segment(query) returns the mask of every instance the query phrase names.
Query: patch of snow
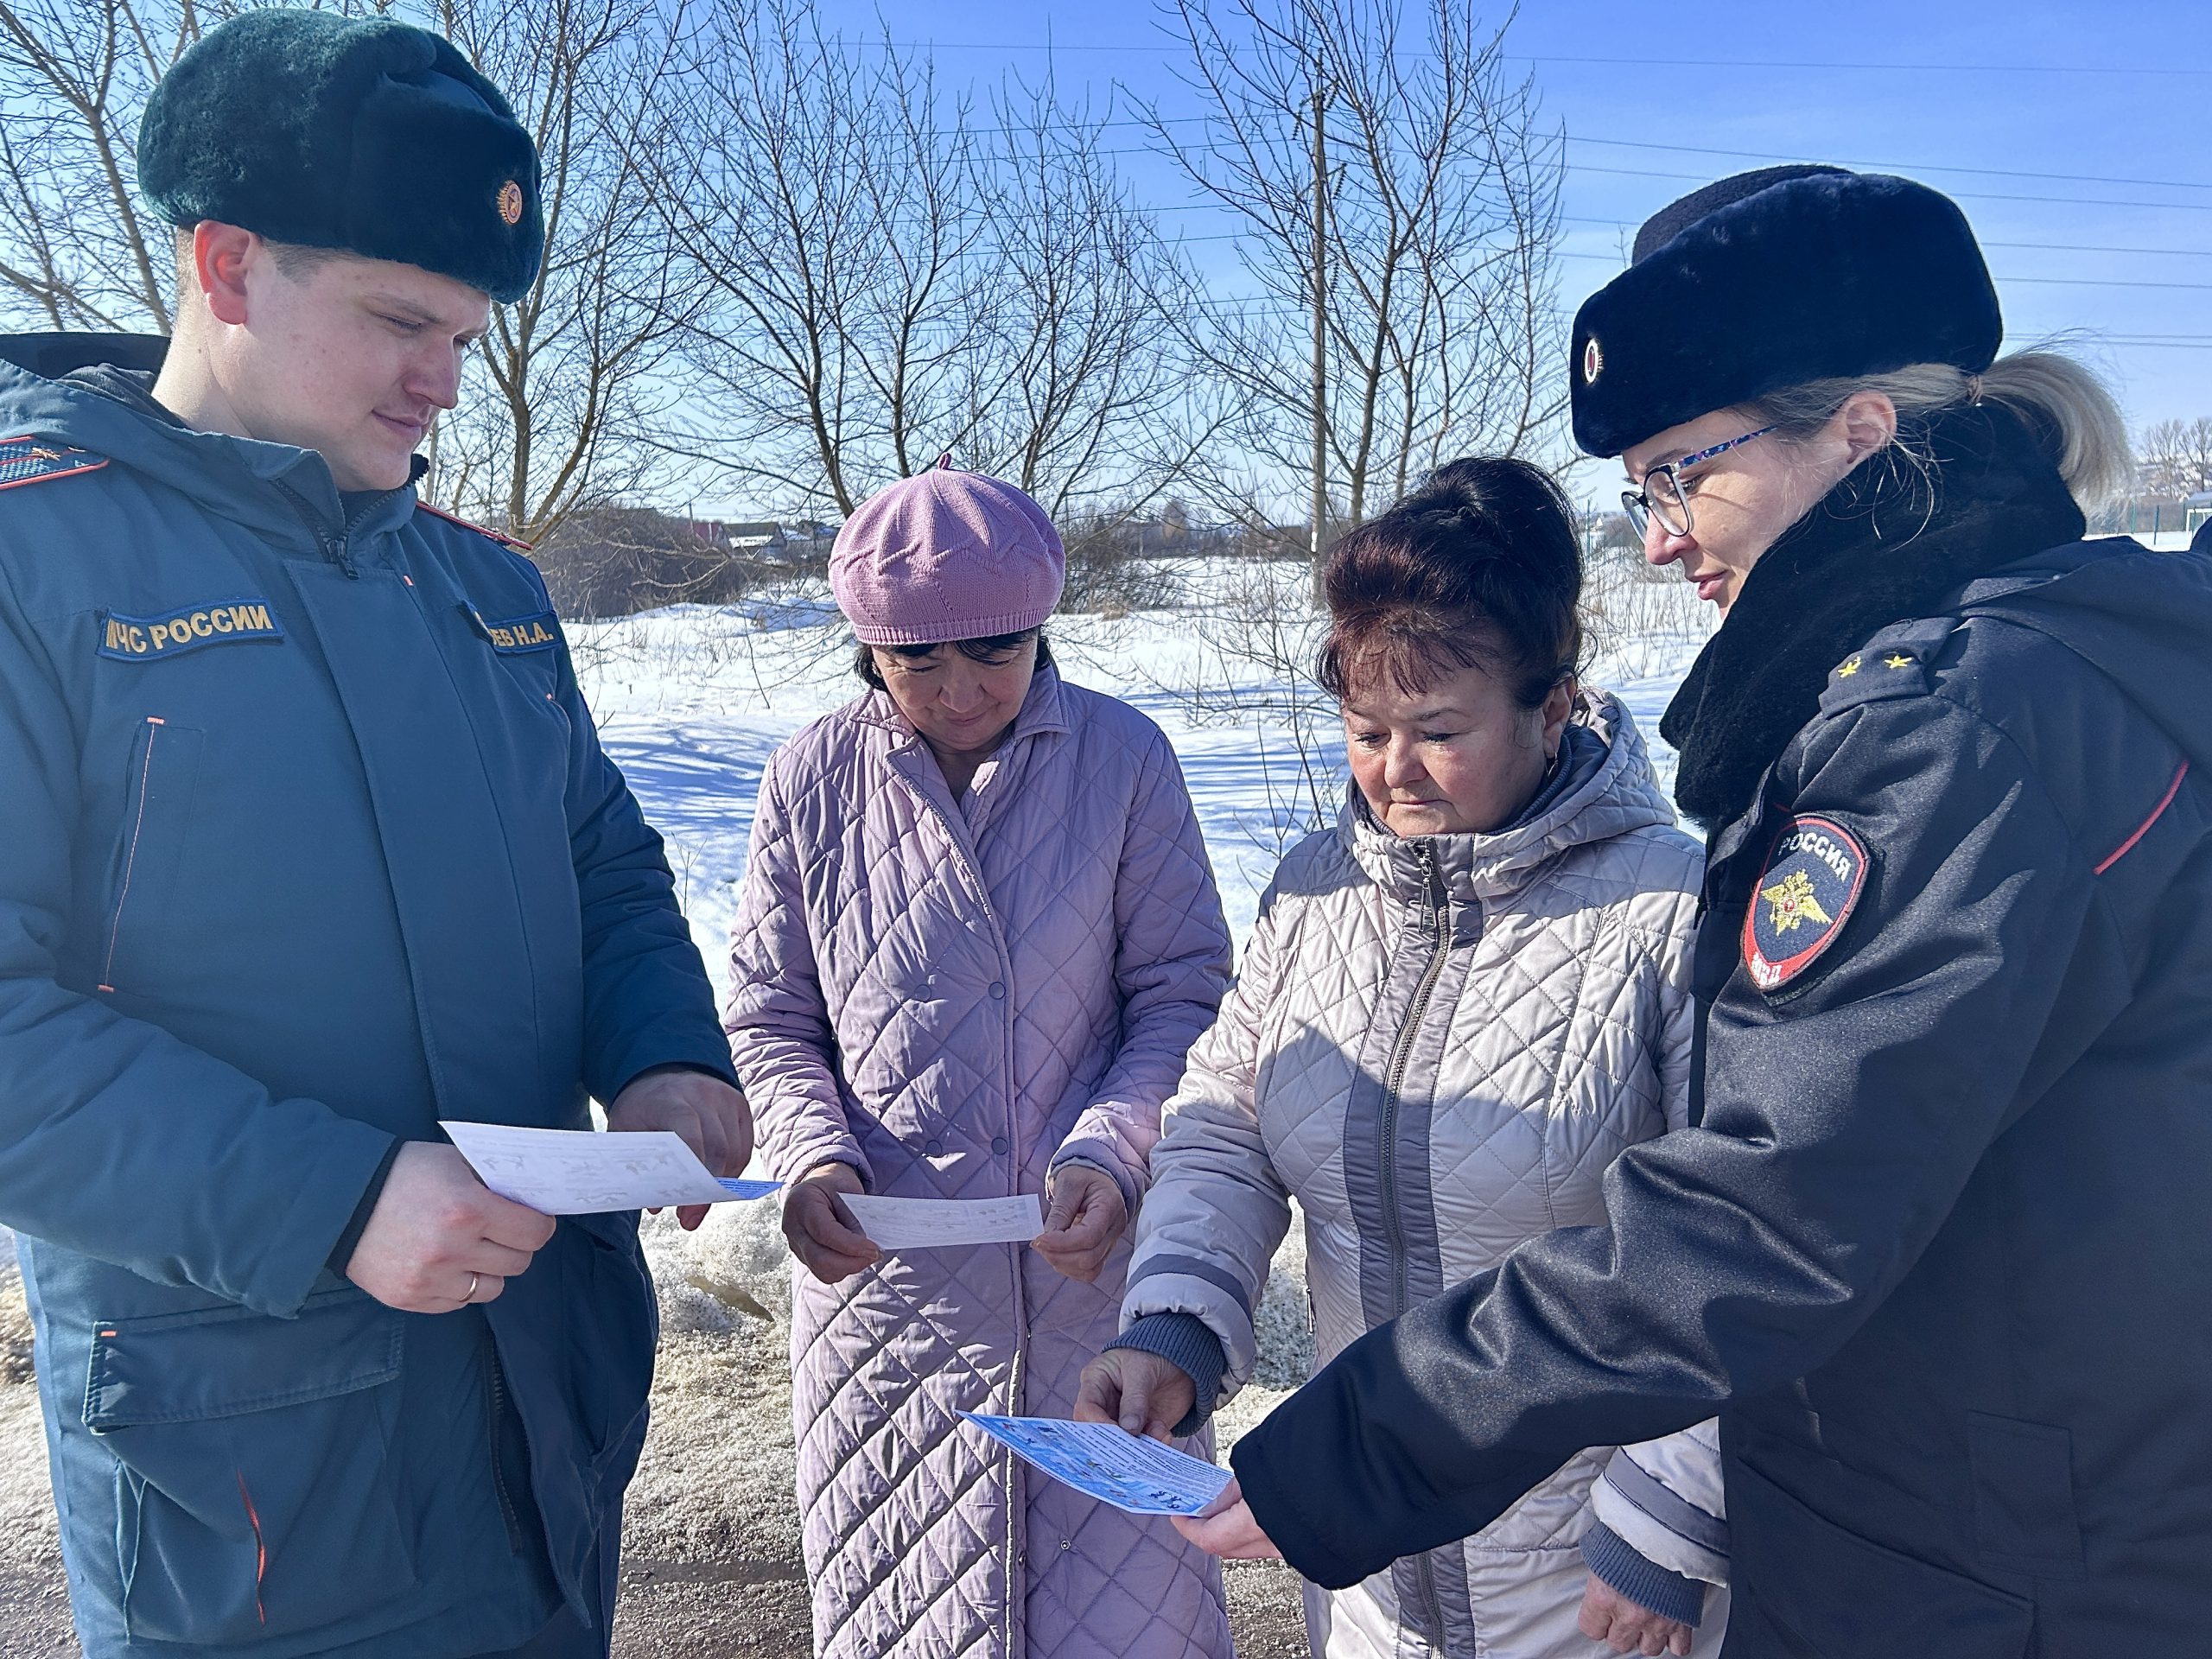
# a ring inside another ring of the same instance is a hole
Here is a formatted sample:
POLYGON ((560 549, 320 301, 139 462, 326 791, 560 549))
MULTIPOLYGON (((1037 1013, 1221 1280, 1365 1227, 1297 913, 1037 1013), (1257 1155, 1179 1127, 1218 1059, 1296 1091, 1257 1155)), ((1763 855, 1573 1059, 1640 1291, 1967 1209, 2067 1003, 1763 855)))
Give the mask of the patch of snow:
MULTIPOLYGON (((679 606, 612 622, 569 624, 579 675, 608 749, 666 842, 679 896, 718 990, 727 983, 727 938, 761 774, 774 749, 807 722, 848 702, 862 690, 850 669, 850 635, 822 588, 723 607, 679 606)), ((1219 646, 1255 582, 1248 563, 1194 560, 1179 570, 1188 603, 1173 612, 1055 618, 1048 628, 1065 677, 1124 699, 1160 724, 1185 770, 1235 937, 1249 931, 1261 895, 1318 788, 1332 811, 1344 786, 1342 741, 1313 688, 1219 646), (1301 755, 1291 710, 1303 707, 1308 749, 1301 755)), ((1596 648, 1586 678, 1621 696, 1651 747, 1662 782, 1671 785, 1675 757, 1657 736, 1658 716, 1710 629, 1686 585, 1630 579, 1594 601, 1596 648)))

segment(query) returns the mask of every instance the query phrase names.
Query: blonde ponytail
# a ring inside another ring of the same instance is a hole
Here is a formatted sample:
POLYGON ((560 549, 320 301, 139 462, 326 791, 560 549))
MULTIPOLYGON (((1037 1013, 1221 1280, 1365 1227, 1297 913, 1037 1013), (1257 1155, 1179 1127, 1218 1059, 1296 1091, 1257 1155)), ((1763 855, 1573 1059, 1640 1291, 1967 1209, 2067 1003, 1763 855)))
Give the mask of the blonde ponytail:
POLYGON ((2078 504, 2088 512, 2126 489, 2134 470, 2125 422, 2111 393, 2094 371, 2060 352, 2038 347, 2003 357, 1977 377, 1945 364, 1917 365, 1880 375, 1817 380, 1762 397, 1749 405, 1759 417, 1789 433, 1817 430, 1853 394, 1872 391, 1888 397, 1900 416, 1899 447, 1909 448, 1915 423, 1945 409, 1982 402, 2000 403, 2018 413, 2037 435, 2078 504))

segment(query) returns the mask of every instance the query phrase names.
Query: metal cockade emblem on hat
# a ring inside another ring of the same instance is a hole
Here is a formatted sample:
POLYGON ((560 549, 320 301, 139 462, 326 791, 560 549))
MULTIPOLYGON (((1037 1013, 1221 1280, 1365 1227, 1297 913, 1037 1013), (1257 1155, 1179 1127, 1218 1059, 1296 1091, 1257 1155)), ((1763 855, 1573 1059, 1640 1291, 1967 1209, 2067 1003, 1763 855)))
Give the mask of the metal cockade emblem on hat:
POLYGON ((1586 384, 1593 383, 1602 370, 1604 360, 1599 341, 1593 335, 1586 340, 1582 362, 1583 378, 1586 384))
POLYGON ((510 179, 505 182, 499 192, 497 205, 499 216, 507 226, 513 226, 519 223, 524 210, 524 194, 518 181, 510 179))

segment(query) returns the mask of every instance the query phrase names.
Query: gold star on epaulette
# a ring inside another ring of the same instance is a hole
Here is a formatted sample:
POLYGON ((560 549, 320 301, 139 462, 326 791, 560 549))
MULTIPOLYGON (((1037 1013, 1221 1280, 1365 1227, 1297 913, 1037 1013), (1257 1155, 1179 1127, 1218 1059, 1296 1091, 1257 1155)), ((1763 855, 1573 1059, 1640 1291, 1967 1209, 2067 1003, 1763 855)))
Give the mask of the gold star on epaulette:
POLYGON ((1885 659, 1886 666, 1893 670, 1904 669, 1913 665, 1916 659, 1900 653, 1892 655, 1885 659))
POLYGON ((1837 672, 1839 678, 1851 678, 1861 671, 1862 658, 1859 656, 1853 656, 1840 667, 1837 672))

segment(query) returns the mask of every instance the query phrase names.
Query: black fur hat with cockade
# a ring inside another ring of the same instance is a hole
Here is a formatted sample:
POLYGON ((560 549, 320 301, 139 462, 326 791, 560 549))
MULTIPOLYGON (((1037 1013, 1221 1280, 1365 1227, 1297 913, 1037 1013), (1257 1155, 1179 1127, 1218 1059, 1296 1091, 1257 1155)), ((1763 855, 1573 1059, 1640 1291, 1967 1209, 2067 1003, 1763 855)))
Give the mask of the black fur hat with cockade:
POLYGON ((141 190, 159 216, 181 227, 210 219, 252 231, 271 241, 344 251, 411 264, 454 278, 506 302, 526 293, 538 271, 543 237, 538 158, 534 143, 499 91, 445 38, 387 18, 343 18, 327 12, 277 8, 245 13, 211 30, 180 58, 152 93, 142 121, 137 163, 141 190))
POLYGON ((1960 208, 1945 195, 1905 178, 1794 165, 1763 169, 1722 180, 1675 202, 1643 225, 1634 247, 1634 264, 1584 302, 1574 322, 1570 372, 1574 437, 1586 453, 1611 457, 1672 426, 1812 379, 1878 374, 1920 363, 1943 363, 1978 374, 1994 360, 2003 333, 1998 299, 1982 254, 1960 208))

